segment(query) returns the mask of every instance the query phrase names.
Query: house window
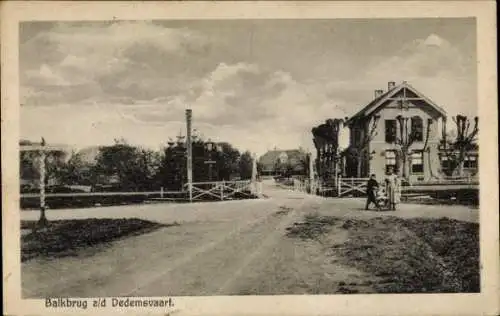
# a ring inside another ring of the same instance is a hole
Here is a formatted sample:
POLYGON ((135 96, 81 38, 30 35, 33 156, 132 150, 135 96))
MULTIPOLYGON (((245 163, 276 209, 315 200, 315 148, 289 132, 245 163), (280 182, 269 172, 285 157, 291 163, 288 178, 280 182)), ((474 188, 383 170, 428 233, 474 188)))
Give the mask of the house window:
POLYGON ((421 118, 417 116, 415 116, 411 118, 411 132, 415 141, 423 141, 423 122, 421 118))
POLYGON ((447 156, 442 156, 441 159, 441 165, 442 169, 449 169, 450 167, 450 161, 447 156))
POLYGON ((396 141, 396 120, 385 120, 385 141, 388 143, 392 143, 396 141))
POLYGON ((395 151, 390 150, 386 150, 385 153, 385 170, 387 174, 390 170, 391 169, 394 171, 396 171, 396 155, 395 151))
POLYGON ((471 156, 466 156, 464 162, 464 168, 469 169, 477 169, 478 167, 478 163, 477 159, 478 157, 474 155, 469 155, 471 156))
POLYGON ((423 167, 423 151, 413 151, 411 157, 411 164, 412 170, 411 170, 413 174, 423 173, 424 172, 423 167))

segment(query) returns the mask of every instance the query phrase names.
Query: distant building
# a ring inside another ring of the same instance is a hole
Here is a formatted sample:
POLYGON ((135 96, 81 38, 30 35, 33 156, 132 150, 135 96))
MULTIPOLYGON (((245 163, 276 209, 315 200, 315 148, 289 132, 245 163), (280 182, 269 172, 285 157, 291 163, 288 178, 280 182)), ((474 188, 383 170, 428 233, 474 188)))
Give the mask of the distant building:
POLYGON ((307 171, 307 153, 299 149, 283 150, 274 149, 267 152, 259 158, 258 162, 261 176, 282 175, 288 171, 293 175, 304 175, 307 171))
POLYGON ((100 150, 101 146, 91 146, 79 150, 77 153, 82 161, 89 164, 95 164, 97 160, 100 150))
MULTIPOLYGON (((371 174, 384 175, 390 167, 401 172, 401 166, 397 164, 396 153, 397 146, 394 142, 400 133, 396 117, 400 115, 410 118, 408 124, 408 133, 414 132, 416 140, 410 148, 411 152, 408 168, 410 181, 421 181, 429 179, 441 170, 441 165, 439 151, 439 144, 442 134, 442 128, 447 115, 445 111, 431 100, 406 82, 397 85, 393 82, 389 82, 387 91, 375 90, 374 99, 346 121, 350 131, 350 146, 357 146, 363 143, 369 132, 370 120, 376 115, 380 116, 375 135, 368 145, 368 155, 361 158, 361 177, 365 177, 371 174), (430 123, 430 131, 427 144, 428 152, 423 152, 427 128, 430 123)), ((346 163, 346 177, 356 177, 358 164, 356 160, 348 159, 346 163)))

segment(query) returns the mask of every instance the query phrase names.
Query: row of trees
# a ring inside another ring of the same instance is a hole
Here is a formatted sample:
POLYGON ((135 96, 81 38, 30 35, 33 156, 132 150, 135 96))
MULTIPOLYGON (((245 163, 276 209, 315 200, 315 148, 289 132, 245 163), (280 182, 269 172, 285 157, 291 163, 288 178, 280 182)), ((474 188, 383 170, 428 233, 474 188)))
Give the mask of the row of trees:
POLYGON ((341 172, 342 168, 340 163, 340 154, 341 152, 339 142, 340 131, 345 121, 344 119, 328 119, 326 122, 312 129, 313 138, 313 142, 317 152, 316 165, 316 169, 320 177, 321 178, 326 180, 334 177, 341 172))
MULTIPOLYGON (((155 190, 161 187, 171 190, 180 190, 186 182, 186 147, 183 138, 179 137, 176 142, 170 141, 166 147, 159 151, 133 146, 122 140, 115 140, 115 145, 99 147, 97 158, 90 160, 79 153, 72 153, 69 159, 65 159, 67 154, 61 151, 48 151, 46 157, 46 177, 52 183, 63 185, 87 185, 98 189, 103 186, 113 187, 113 189, 131 191, 155 190)), ((207 181, 228 180, 234 177, 250 179, 252 170, 252 155, 248 152, 241 153, 229 143, 214 143, 196 138, 193 142, 193 182, 207 181)), ((20 151, 20 172, 21 178, 35 180, 39 178, 39 153, 35 151, 20 151)), ((29 145, 26 141, 20 145, 29 145)))
MULTIPOLYGON (((380 116, 375 115, 366 122, 366 128, 361 138, 344 150, 339 150, 338 140, 340 127, 345 124, 346 119, 327 120, 326 123, 312 129, 312 133, 314 137, 314 143, 318 153, 317 164, 318 171, 320 165, 324 167, 331 163, 337 168, 344 157, 356 162, 357 176, 362 177, 362 163, 371 159, 373 154, 370 150, 370 143, 377 134, 380 116)), ((478 117, 470 119, 462 115, 452 116, 455 128, 451 134, 446 129, 446 120, 444 120, 442 134, 439 144, 439 156, 444 157, 448 162, 442 172, 446 175, 464 176, 464 164, 467 154, 478 149, 477 138, 479 130, 478 117)), ((424 139, 423 151, 431 160, 431 149, 428 145, 433 120, 429 119, 426 125, 426 131, 415 129, 410 125, 413 118, 400 115, 396 117, 396 137, 392 140, 396 153, 397 169, 401 171, 401 175, 406 178, 409 174, 410 159, 414 142, 424 139)), ((431 176, 438 176, 433 174, 431 176)))

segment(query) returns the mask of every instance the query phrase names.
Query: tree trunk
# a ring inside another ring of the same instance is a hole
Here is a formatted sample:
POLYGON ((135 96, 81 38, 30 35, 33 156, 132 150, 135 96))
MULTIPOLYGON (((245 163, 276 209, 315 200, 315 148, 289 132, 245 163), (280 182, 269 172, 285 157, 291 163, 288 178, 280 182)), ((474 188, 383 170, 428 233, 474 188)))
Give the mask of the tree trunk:
POLYGON ((399 152, 397 155, 397 173, 400 177, 405 178, 408 176, 409 171, 407 157, 403 152, 399 152))
POLYGON ((408 157, 403 157, 403 178, 407 179, 409 177, 410 171, 410 164, 407 158, 408 157))
POLYGON ((458 163, 457 167, 456 171, 457 169, 458 176, 462 177, 464 174, 464 167, 465 153, 461 152, 460 154, 458 163))
POLYGON ((358 178, 361 178, 361 173, 362 165, 362 161, 363 163, 361 155, 358 155, 357 164, 357 173, 356 173, 358 178))
POLYGON ((40 209, 40 217, 37 223, 38 228, 43 228, 47 226, 48 225, 48 221, 46 215, 46 211, 45 206, 41 206, 40 209))

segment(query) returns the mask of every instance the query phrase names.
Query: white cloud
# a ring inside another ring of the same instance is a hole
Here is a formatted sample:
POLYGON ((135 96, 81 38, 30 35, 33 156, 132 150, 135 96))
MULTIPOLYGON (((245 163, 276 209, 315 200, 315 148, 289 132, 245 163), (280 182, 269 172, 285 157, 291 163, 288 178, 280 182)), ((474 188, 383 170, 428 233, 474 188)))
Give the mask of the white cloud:
MULTIPOLYGON (((36 100, 27 90, 32 87, 57 86, 74 87, 84 85, 99 85, 102 89, 92 88, 92 93, 86 97, 112 93, 126 95, 143 94, 143 99, 149 99, 153 94, 157 98, 159 92, 166 87, 182 86, 182 82, 176 80, 182 69, 175 69, 175 76, 172 76, 172 68, 176 65, 181 68, 179 60, 183 60, 187 55, 194 55, 202 53, 208 42, 201 35, 184 28, 166 28, 147 22, 122 22, 109 25, 79 26, 61 23, 49 30, 38 34, 21 45, 21 95, 29 102, 40 103, 45 100, 36 100)), ((77 91, 71 90, 60 96, 54 95, 50 103, 64 103, 75 98, 81 100, 86 96, 80 96, 77 91)))
POLYGON ((194 114, 194 126, 206 136, 215 140, 228 141, 243 150, 248 149, 260 154, 273 147, 288 148, 302 147, 312 150, 311 128, 331 118, 348 116, 365 103, 369 102, 375 88, 384 88, 389 80, 399 81, 406 80, 451 112, 467 110, 475 111, 475 78, 468 78, 463 55, 444 40, 436 35, 412 42, 401 50, 366 69, 357 76, 350 74, 334 74, 322 81, 313 77, 303 81, 284 69, 270 69, 258 64, 239 61, 233 63, 226 60, 227 56, 206 59, 203 50, 213 44, 199 34, 186 29, 169 29, 149 23, 138 22, 96 27, 80 27, 63 25, 33 38, 23 46, 26 69, 22 92, 24 103, 52 105, 43 107, 30 106, 22 108, 22 137, 37 139, 42 135, 50 142, 74 144, 78 147, 111 143, 116 138, 124 138, 135 144, 157 147, 184 129, 184 110, 192 107, 194 114), (38 56, 33 49, 45 42, 52 43, 38 56), (60 87, 52 89, 39 88, 45 85, 60 87))
POLYGON ((242 63, 236 64, 220 64, 204 78, 199 79, 199 96, 189 103, 189 96, 181 94, 167 98, 160 98, 150 101, 136 102, 132 105, 114 104, 98 100, 78 105, 64 105, 48 107, 22 107, 22 134, 26 137, 38 138, 40 134, 57 142, 82 145, 109 143, 116 138, 124 138, 132 142, 155 147, 179 133, 179 129, 184 129, 184 110, 188 107, 193 109, 194 126, 208 137, 222 141, 229 141, 241 149, 260 153, 275 146, 293 148, 300 146, 310 148, 310 130, 313 125, 321 123, 326 117, 335 117, 337 111, 322 86, 302 83, 295 81, 290 74, 283 71, 273 72, 261 69, 255 65, 242 63), (62 119, 56 123, 49 119, 57 114, 62 119))
POLYGON ((413 85, 416 89, 425 94, 438 104, 445 108, 450 115, 454 115, 458 113, 463 113, 470 116, 477 115, 476 90, 476 76, 471 74, 466 58, 460 51, 444 39, 432 33, 426 38, 413 41, 392 56, 375 65, 366 71, 365 85, 372 84, 372 91, 378 88, 387 89, 387 81, 394 81, 398 83, 404 80, 413 85))

